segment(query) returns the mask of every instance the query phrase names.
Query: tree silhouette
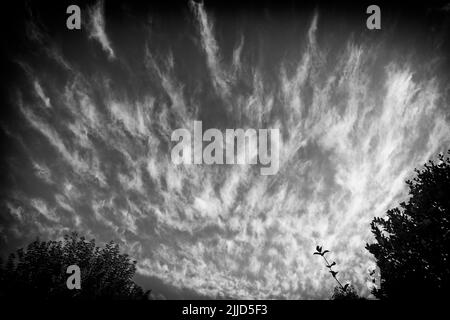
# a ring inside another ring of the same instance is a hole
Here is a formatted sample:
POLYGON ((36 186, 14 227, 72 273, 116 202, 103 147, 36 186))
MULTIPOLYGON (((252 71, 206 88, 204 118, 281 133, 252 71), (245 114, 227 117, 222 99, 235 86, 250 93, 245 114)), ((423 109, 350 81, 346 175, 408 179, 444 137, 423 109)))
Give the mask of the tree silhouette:
POLYGON ((449 295, 450 286, 450 158, 440 154, 438 163, 429 161, 422 170, 416 170, 417 176, 412 180, 405 181, 409 187, 410 198, 406 203, 402 202, 399 207, 387 211, 387 218, 373 218, 371 226, 376 242, 366 245, 366 249, 376 258, 380 273, 380 288, 374 289, 373 294, 378 298, 398 299, 413 298, 442 298, 449 295))
POLYGON ((15 254, 11 254, 6 264, 0 266, 0 296, 10 298, 57 299, 64 298, 91 299, 147 299, 149 292, 144 292, 142 288, 136 285, 132 280, 136 270, 136 262, 131 260, 126 254, 121 254, 118 245, 113 242, 108 243, 104 248, 97 247, 94 240, 88 241, 74 233, 66 235, 62 241, 34 241, 25 249, 19 249, 15 254), (77 265, 81 271, 81 289, 68 289, 66 284, 67 278, 71 275, 66 273, 67 267, 71 265, 77 265))

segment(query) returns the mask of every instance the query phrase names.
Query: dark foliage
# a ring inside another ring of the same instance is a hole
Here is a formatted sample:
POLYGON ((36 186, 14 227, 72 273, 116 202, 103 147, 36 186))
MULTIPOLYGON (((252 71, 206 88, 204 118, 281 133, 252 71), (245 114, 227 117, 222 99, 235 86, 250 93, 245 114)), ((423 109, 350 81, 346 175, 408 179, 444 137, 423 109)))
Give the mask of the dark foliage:
POLYGON ((401 203, 400 207, 389 210, 386 218, 376 218, 372 221, 371 226, 376 242, 366 246, 367 250, 375 256, 381 277, 381 288, 375 289, 373 293, 377 298, 399 299, 416 298, 423 298, 427 299, 448 297, 450 289, 450 159, 440 155, 437 164, 431 161, 421 170, 416 169, 417 177, 411 181, 407 181, 410 197, 409 201, 401 203))
POLYGON ((74 233, 66 236, 62 241, 36 241, 30 244, 26 249, 19 249, 15 254, 11 254, 7 262, 0 267, 0 296, 8 298, 57 299, 75 298, 80 299, 147 299, 149 293, 144 291, 132 281, 136 270, 135 263, 125 254, 119 253, 119 246, 113 242, 108 243, 104 248, 97 247, 94 240, 88 241, 74 233), (66 273, 67 267, 71 265, 76 265, 80 267, 81 273, 81 289, 69 290, 66 285, 66 280, 71 275, 66 273))
POLYGON ((344 288, 340 286, 336 286, 333 293, 332 298, 334 300, 364 300, 357 293, 355 289, 352 285, 347 285, 346 283, 345 288, 344 288))

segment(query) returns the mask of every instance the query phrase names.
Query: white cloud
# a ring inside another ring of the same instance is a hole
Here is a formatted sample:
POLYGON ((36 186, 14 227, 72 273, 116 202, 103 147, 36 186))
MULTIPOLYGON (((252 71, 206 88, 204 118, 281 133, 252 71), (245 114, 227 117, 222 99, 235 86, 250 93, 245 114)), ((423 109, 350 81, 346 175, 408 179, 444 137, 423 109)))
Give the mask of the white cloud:
POLYGON ((107 53, 110 59, 115 59, 116 57, 113 49, 112 49, 110 41, 106 33, 105 28, 104 8, 104 4, 102 0, 99 0, 93 7, 89 9, 89 16, 90 20, 89 27, 89 37, 94 39, 98 41, 101 45, 103 50, 107 53))
POLYGON ((219 47, 213 33, 213 25, 206 13, 203 2, 195 2, 191 0, 190 5, 197 19, 201 36, 202 49, 205 51, 207 62, 215 88, 221 97, 227 97, 229 93, 228 77, 221 65, 219 51, 219 47))
POLYGON ((47 97, 44 92, 40 84, 36 79, 33 84, 34 84, 34 88, 36 92, 36 93, 42 101, 47 108, 50 108, 51 106, 50 102, 50 98, 47 97))

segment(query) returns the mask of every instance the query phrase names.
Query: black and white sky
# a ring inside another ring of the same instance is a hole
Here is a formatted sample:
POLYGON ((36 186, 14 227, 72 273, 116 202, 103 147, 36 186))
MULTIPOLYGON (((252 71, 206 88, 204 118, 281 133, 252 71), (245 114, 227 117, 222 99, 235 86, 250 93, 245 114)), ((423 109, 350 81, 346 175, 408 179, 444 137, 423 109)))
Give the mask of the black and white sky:
POLYGON ((369 222, 408 197, 404 181, 413 175, 414 169, 450 147, 449 50, 450 4, 444 1, 400 2, 394 5, 382 2, 228 1, 20 1, 2 14, 2 103, 0 113, 1 156, 0 161, 0 251, 3 256, 37 238, 54 240, 73 230, 101 242, 113 240, 138 261, 138 282, 162 298, 204 298, 291 299, 329 298, 334 284, 319 258, 311 254, 318 243, 331 250, 341 280, 351 282, 362 295, 369 296, 368 271, 376 265, 364 247, 371 239, 369 222), (172 130, 192 127, 194 120, 202 120, 204 130, 211 128, 280 128, 280 169, 274 176, 262 176, 256 165, 173 165, 170 156, 172 130), (378 3, 381 9, 382 30, 366 29, 366 7, 378 3), (82 17, 82 30, 66 29, 66 7, 78 3, 82 17))

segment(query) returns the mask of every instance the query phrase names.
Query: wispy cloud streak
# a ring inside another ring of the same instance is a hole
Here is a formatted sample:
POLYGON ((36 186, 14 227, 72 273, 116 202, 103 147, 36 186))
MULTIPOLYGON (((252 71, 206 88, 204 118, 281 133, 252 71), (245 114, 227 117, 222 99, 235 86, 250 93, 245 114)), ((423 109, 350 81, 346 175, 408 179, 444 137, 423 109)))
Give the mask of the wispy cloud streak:
POLYGON ((115 54, 105 30, 104 4, 102 0, 99 0, 93 7, 89 9, 89 37, 94 39, 98 41, 102 47, 102 48, 107 54, 110 59, 115 59, 115 54))

